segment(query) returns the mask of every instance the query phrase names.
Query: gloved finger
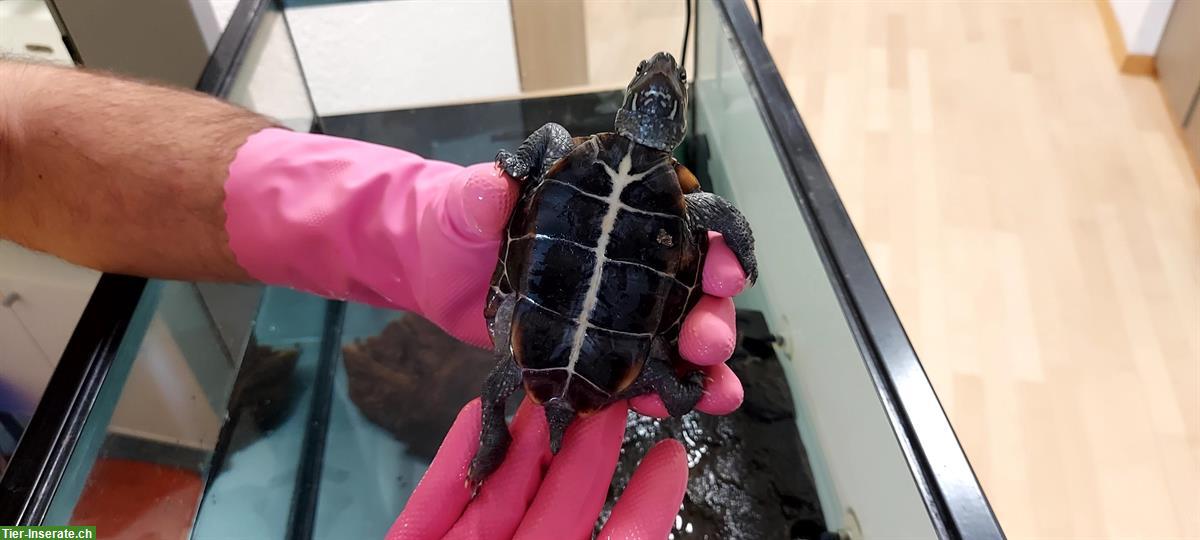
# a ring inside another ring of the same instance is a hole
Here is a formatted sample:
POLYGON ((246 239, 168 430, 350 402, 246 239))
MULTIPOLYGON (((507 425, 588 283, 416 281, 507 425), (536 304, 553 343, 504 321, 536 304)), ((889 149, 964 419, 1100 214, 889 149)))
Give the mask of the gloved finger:
POLYGON ((441 197, 441 205, 429 202, 419 221, 420 249, 406 254, 401 263, 413 267, 395 277, 398 288, 412 287, 417 305, 415 310, 459 339, 476 346, 490 348, 490 341, 484 317, 484 306, 504 227, 518 194, 517 184, 490 164, 478 164, 427 180, 443 187, 420 190, 424 197, 441 197))
POLYGON ((627 404, 623 401, 611 405, 590 417, 575 422, 568 430, 560 452, 553 458, 538 493, 529 508, 514 538, 528 540, 589 538, 607 495, 622 444, 627 415, 627 404))
POLYGON ((400 515, 393 524, 387 535, 387 540, 421 540, 441 538, 453 525, 469 502, 471 494, 466 485, 466 477, 469 465, 478 447, 481 424, 480 401, 476 398, 463 407, 444 440, 437 454, 400 515))
POLYGON ((735 347, 736 337, 736 315, 733 300, 729 298, 705 295, 686 316, 681 329, 679 339, 679 352, 684 359, 692 363, 703 366, 719 364, 729 359, 735 347))
MULTIPOLYGON (((725 415, 733 412, 740 406, 744 398, 744 390, 737 376, 725 363, 702 368, 705 372, 704 392, 696 407, 699 412, 714 415, 725 415)), ((669 414, 659 395, 652 393, 630 398, 630 406, 639 413, 648 416, 659 418, 667 418, 669 414)))
POLYGON ((478 493, 445 539, 511 539, 520 522, 537 491, 550 460, 548 426, 542 409, 527 398, 522 403, 510 427, 513 438, 502 465, 485 480, 478 493))
POLYGON ((747 275, 732 250, 728 248, 721 233, 709 231, 708 235, 709 239, 709 247, 702 273, 702 279, 703 291, 710 295, 725 297, 732 297, 742 292, 748 282, 747 275))
POLYGON ((519 187, 516 182, 500 171, 491 162, 467 167, 457 184, 448 189, 445 202, 449 223, 460 237, 467 242, 499 241, 519 193, 519 187))
POLYGON ((657 444, 646 454, 614 507, 611 515, 598 536, 598 540, 636 540, 668 537, 686 491, 688 472, 685 450, 679 442, 673 439, 667 439, 657 444))

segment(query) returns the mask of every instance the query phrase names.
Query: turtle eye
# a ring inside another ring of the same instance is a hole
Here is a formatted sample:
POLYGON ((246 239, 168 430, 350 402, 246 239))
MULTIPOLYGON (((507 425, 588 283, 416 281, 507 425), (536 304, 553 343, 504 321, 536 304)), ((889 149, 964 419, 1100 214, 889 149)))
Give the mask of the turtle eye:
POLYGON ((637 74, 641 74, 645 69, 647 62, 644 60, 639 63, 639 64, 636 71, 637 74))
POLYGON ((681 68, 679 77, 681 82, 686 83, 687 79, 687 77, 686 70, 682 69, 681 68))

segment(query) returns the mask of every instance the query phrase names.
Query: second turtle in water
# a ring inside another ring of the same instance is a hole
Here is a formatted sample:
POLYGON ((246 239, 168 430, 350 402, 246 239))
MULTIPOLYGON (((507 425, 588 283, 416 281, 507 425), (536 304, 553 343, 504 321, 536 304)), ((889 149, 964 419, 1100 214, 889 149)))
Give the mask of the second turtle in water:
POLYGON ((501 151, 496 160, 506 173, 521 183, 520 196, 509 223, 485 311, 498 362, 483 387, 481 445, 471 465, 468 481, 477 486, 501 464, 511 439, 505 419, 505 401, 522 383, 530 399, 543 405, 550 429, 550 449, 557 454, 568 425, 575 417, 588 415, 615 401, 656 391, 673 417, 688 413, 701 398, 703 375, 697 370, 679 376, 678 336, 683 319, 702 295, 700 274, 707 249, 707 230, 721 233, 752 281, 757 277, 751 230, 742 215, 728 202, 714 194, 701 192, 695 176, 670 156, 685 135, 687 104, 685 72, 670 54, 659 53, 640 63, 616 117, 615 132, 574 138, 558 124, 546 124, 531 135, 515 153, 501 151))

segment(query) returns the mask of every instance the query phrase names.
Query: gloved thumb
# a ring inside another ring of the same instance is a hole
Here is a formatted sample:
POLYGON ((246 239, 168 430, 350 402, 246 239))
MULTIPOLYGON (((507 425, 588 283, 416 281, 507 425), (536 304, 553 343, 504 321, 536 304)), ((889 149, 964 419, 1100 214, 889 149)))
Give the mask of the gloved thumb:
POLYGON ((483 163, 467 167, 454 185, 447 191, 446 208, 451 223, 464 240, 471 242, 498 241, 503 235, 503 231, 519 194, 519 185, 491 163, 483 163))

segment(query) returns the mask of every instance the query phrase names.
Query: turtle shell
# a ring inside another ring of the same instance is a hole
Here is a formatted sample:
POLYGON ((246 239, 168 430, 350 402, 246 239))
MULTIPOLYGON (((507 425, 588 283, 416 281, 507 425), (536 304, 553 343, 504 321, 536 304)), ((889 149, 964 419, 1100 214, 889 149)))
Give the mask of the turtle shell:
POLYGON ((528 179, 510 221, 496 270, 486 315, 491 325, 500 302, 514 293, 517 299, 510 329, 513 356, 522 369, 527 394, 539 404, 557 397, 568 401, 578 414, 585 415, 611 402, 638 377, 651 349, 652 340, 661 337, 675 345, 683 316, 700 297, 699 275, 707 245, 707 234, 690 226, 679 177, 669 153, 636 144, 622 135, 607 133, 581 140, 540 179, 528 179))

